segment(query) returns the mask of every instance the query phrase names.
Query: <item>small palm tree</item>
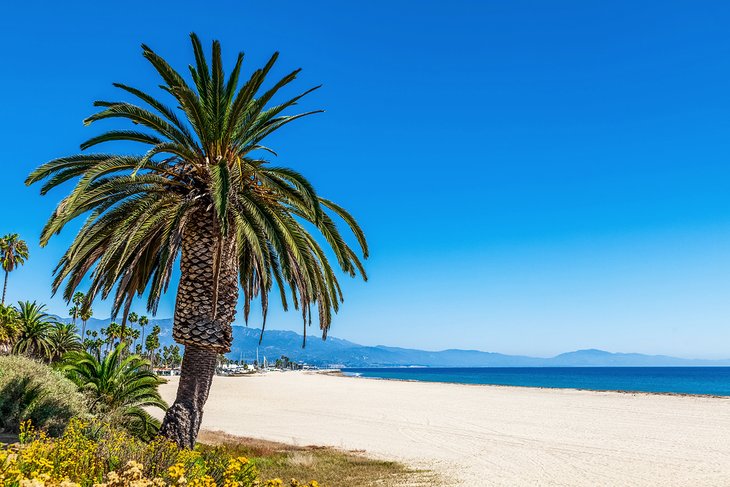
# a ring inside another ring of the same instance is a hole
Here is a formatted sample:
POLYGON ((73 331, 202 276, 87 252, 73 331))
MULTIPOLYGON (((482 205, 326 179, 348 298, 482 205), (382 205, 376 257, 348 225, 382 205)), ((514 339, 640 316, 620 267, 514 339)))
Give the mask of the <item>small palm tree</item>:
POLYGON ((167 405, 158 392, 158 386, 162 381, 151 371, 150 362, 137 355, 124 356, 124 344, 120 344, 101 360, 97 357, 85 351, 67 353, 61 368, 67 376, 77 384, 81 390, 87 393, 91 402, 91 412, 114 424, 127 428, 131 432, 146 439, 157 433, 160 424, 146 412, 145 408, 154 407, 166 411, 167 405))
POLYGON ((51 316, 45 312, 45 305, 40 305, 35 302, 24 301, 19 303, 18 312, 18 321, 19 329, 18 338, 13 348, 13 352, 17 354, 22 354, 44 360, 49 360, 53 357, 52 350, 52 346, 51 335, 58 322, 51 316))
POLYGON ((154 314, 179 259, 180 270, 172 337, 185 347, 177 399, 165 417, 161 433, 185 448, 194 446, 219 354, 229 352, 239 290, 243 292, 244 316, 247 320, 252 300, 260 298, 264 332, 270 292, 278 291, 284 310, 290 303, 302 312, 305 333, 316 315, 324 339, 343 296, 334 268, 338 267, 349 276, 365 275, 360 259, 341 234, 333 218, 339 218, 352 230, 365 258, 368 252, 364 234, 352 216, 339 205, 318 195, 311 183, 295 170, 272 166, 266 157, 277 154, 263 143, 269 136, 294 121, 322 110, 284 115, 315 87, 276 105, 271 103, 275 95, 298 76, 298 69, 262 89, 278 57, 278 53, 241 84, 242 52, 228 76, 224 74, 220 42, 213 41, 210 64, 198 37, 191 34, 195 66, 190 68, 191 84, 150 48, 143 45, 143 55, 162 78, 164 92, 172 97, 175 108, 142 91, 123 84, 114 85, 145 105, 141 106, 123 101, 96 101, 100 111, 84 120, 87 125, 104 119, 121 119, 132 123, 131 129, 109 130, 81 144, 82 151, 106 142, 125 141, 144 144, 145 148, 139 155, 83 153, 50 161, 29 175, 26 184, 47 180, 40 192, 44 194, 68 180, 78 180, 75 188, 61 202, 42 231, 41 246, 82 213, 90 215, 56 268, 53 290, 63 287, 68 300, 92 268, 88 298, 113 296, 112 315, 128 312, 134 297, 148 292, 147 309, 154 314), (333 266, 321 242, 326 242, 338 265, 333 266))
POLYGON ((29 258, 29 251, 26 242, 20 239, 18 234, 7 234, 0 241, 0 261, 5 274, 1 304, 5 303, 6 290, 7 290, 8 275, 17 267, 23 264, 29 258))
POLYGON ((67 353, 73 351, 79 351, 83 347, 75 325, 71 323, 59 323, 55 324, 49 335, 49 357, 51 361, 57 361, 67 353))

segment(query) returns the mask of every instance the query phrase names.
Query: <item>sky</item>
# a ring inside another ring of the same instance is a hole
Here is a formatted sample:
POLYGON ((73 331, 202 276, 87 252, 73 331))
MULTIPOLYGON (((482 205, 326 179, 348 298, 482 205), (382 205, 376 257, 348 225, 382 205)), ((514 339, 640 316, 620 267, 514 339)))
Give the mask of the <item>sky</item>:
MULTIPOLYGON (((329 334, 361 343, 433 349, 459 348, 544 356, 584 348, 705 358, 730 358, 730 33, 730 4, 724 2, 468 1, 273 2, 219 1, 209 5, 179 0, 174 2, 9 2, 0 18, 3 61, 0 70, 0 136, 3 140, 0 233, 19 233, 30 245, 31 259, 8 279, 8 300, 37 299, 57 314, 68 314, 61 296, 51 297, 52 270, 79 227, 73 225, 39 249, 40 229, 68 187, 43 197, 22 182, 34 167, 53 158, 76 153, 81 142, 118 123, 86 127, 80 121, 93 112, 94 99, 128 99, 110 84, 117 81, 153 91, 160 82, 141 54, 140 44, 147 44, 182 71, 193 59, 187 35, 194 30, 207 42, 220 39, 228 66, 244 50, 246 73, 263 64, 274 51, 282 52, 274 74, 304 68, 290 95, 320 83, 325 86, 302 102, 301 109, 325 108, 326 112, 294 123, 268 143, 279 152, 275 162, 306 174, 321 194, 348 208, 365 228, 371 248, 368 283, 343 277, 346 300, 329 334)), ((300 317, 274 309, 267 326, 301 331, 300 317)), ((172 316, 174 291, 165 295, 157 317, 172 316)), ((94 302, 95 316, 108 316, 109 303, 94 302)), ((135 311, 145 312, 142 299, 135 311)))

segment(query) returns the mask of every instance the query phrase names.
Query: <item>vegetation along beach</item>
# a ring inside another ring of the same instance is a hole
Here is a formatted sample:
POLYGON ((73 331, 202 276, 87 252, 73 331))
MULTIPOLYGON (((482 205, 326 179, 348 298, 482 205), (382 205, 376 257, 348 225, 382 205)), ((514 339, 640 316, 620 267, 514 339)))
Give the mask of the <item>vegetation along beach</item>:
POLYGON ((6 46, 0 77, 3 173, 0 212, 0 487, 233 487, 730 486, 730 70, 730 6, 719 2, 440 1, 298 2, 65 2, 38 1, 5 4, 0 38, 6 46))

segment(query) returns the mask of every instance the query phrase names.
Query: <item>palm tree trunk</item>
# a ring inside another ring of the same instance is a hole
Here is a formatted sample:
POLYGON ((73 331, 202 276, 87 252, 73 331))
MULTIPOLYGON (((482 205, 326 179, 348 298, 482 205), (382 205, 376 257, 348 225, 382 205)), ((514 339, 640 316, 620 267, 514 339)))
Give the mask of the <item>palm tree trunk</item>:
POLYGON ((220 233, 217 222, 212 210, 199 210, 191 215, 183 236, 180 266, 181 272, 173 323, 173 338, 185 347, 178 390, 175 402, 167 411, 160 430, 161 434, 184 448, 193 448, 195 443, 202 419, 203 407, 207 399, 215 371, 217 354, 229 352, 232 339, 231 325, 235 317, 235 309, 238 297, 238 261, 236 240, 235 236, 219 238, 220 233), (220 262, 215 261, 220 254, 220 262))
POLYGON ((7 285, 8 279, 8 272, 9 271, 5 270, 4 283, 3 289, 2 298, 1 304, 4 305, 6 294, 7 285))
POLYGON ((180 381, 175 402, 167 411, 160 432, 164 436, 182 448, 194 448, 202 418, 204 405, 207 400, 214 374, 217 354, 215 350, 194 345, 188 345, 185 349, 181 370, 180 381))

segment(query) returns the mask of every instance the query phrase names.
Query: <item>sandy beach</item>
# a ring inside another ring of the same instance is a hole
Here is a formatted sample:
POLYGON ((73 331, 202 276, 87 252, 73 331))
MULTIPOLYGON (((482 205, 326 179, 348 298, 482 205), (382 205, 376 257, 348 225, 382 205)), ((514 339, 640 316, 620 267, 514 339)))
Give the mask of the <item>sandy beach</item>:
MULTIPOLYGON (((203 429, 303 445, 328 445, 350 450, 362 450, 374 457, 398 460, 415 467, 434 470, 442 476, 445 485, 547 485, 564 486, 619 485, 707 486, 730 485, 730 399, 701 397, 407 382, 342 377, 306 372, 271 373, 239 378, 216 377, 206 406, 203 429)), ((177 385, 176 377, 160 388, 165 399, 172 403, 177 385)))

